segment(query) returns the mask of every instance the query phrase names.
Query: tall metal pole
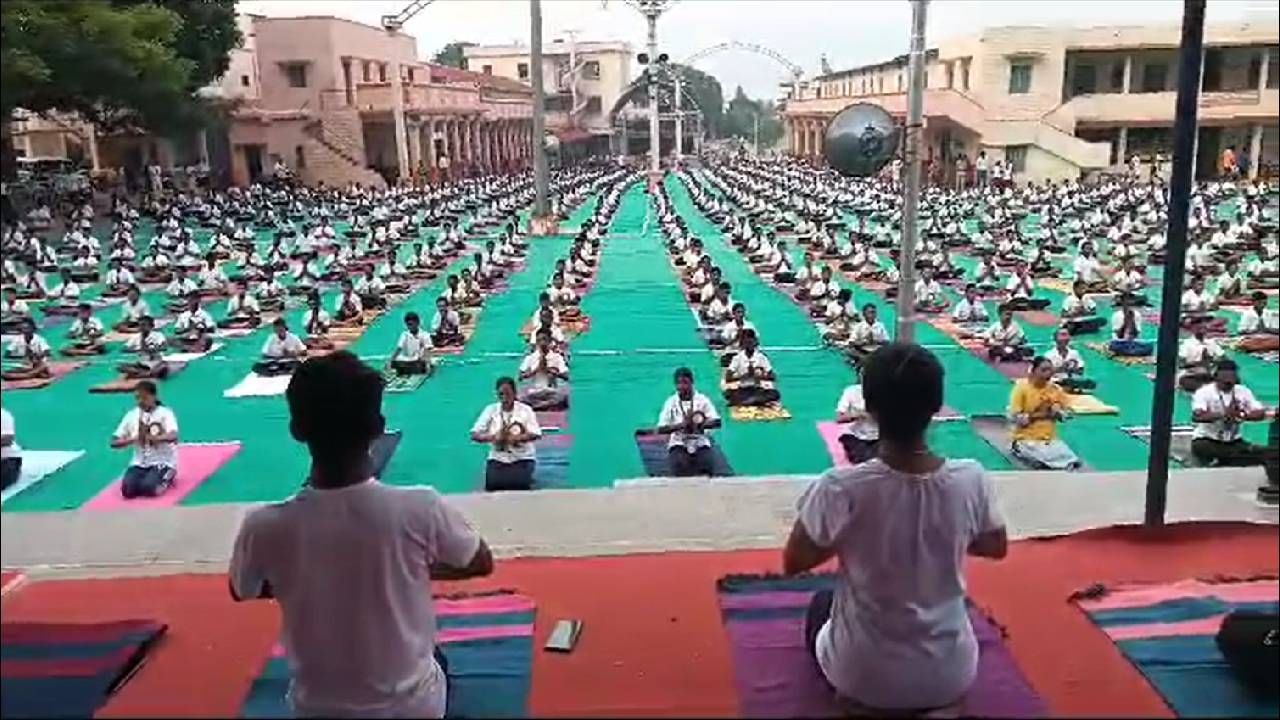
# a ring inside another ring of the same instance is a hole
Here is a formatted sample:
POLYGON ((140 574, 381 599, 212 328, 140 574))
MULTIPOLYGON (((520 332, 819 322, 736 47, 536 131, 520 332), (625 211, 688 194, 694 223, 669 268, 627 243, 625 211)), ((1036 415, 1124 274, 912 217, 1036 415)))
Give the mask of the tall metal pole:
POLYGON ((407 145, 408 141, 404 107, 404 95, 401 74, 401 65, 397 58, 391 64, 392 81, 391 86, 393 95, 392 110, 397 166, 397 183, 403 185, 408 183, 410 171, 410 165, 407 145))
POLYGON ((531 35, 530 40, 530 61, 533 98, 532 119, 532 148, 535 192, 534 217, 545 217, 548 212, 548 172, 544 141, 545 129, 545 99, 543 69, 541 0, 530 0, 531 35))
POLYGON ((1167 501, 1167 490, 1179 327, 1180 300, 1183 289, 1183 278, 1197 130, 1199 89, 1201 77, 1205 0, 1184 0, 1184 8, 1173 135, 1173 166, 1169 189, 1168 224, 1157 354, 1146 493, 1145 519, 1148 525, 1163 525, 1167 501))
POLYGON ((757 110, 753 116, 753 137, 754 155, 758 158, 760 154, 759 129, 759 113, 757 110))
POLYGON ((674 109, 675 115, 674 124, 675 134, 674 159, 677 163, 682 158, 683 152, 683 114, 681 108, 681 98, 682 88, 680 68, 674 67, 672 68, 674 79, 674 109))
POLYGON ((649 119, 650 131, 650 172, 656 176, 660 171, 660 125, 658 101, 658 89, 657 64, 658 50, 656 30, 656 25, 658 14, 651 8, 645 15, 648 29, 647 43, 649 62, 647 69, 649 75, 648 94, 650 115, 649 119))
POLYGON ((914 287, 915 279, 915 261, 918 227, 918 214, 921 178, 920 154, 925 63, 925 34, 928 0, 912 0, 912 28, 910 41, 908 103, 905 149, 905 181, 902 223, 902 239, 899 260, 900 279, 897 297, 897 317, 896 338, 897 342, 912 342, 914 335, 915 309, 914 287))

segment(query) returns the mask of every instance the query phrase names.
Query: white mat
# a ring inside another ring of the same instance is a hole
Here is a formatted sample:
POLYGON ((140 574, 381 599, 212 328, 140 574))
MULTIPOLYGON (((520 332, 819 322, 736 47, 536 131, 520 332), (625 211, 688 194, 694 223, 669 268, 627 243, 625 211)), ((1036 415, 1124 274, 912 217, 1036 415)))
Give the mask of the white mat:
POLYGON ((215 336, 222 338, 241 338, 249 336, 255 332, 257 328, 224 328, 216 331, 215 336))
POLYGON ((284 394, 291 379, 291 375, 270 376, 262 376, 255 373, 251 373, 233 387, 223 392, 223 396, 227 398, 260 397, 278 396, 284 394))
POLYGON ((163 356, 163 361, 171 363, 188 363, 215 352, 222 348, 224 344, 218 343, 214 343, 207 351, 201 352, 171 353, 163 356))
POLYGON ((53 451, 23 450, 22 455, 22 467, 19 480, 0 493, 0 503, 7 502, 14 496, 39 482, 45 477, 59 470, 84 455, 84 451, 53 451))

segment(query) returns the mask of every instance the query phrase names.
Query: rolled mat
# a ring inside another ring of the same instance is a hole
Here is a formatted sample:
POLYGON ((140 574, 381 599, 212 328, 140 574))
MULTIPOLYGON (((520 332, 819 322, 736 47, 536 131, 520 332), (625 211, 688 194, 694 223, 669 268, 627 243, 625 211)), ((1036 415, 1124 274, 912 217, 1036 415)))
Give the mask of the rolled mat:
POLYGON ((22 465, 19 479, 0 493, 0 503, 7 502, 13 497, 36 484, 59 470, 84 455, 84 451, 56 451, 22 450, 22 465))
POLYGON ((1104 403, 1093 395, 1083 394, 1067 394, 1067 404, 1070 412, 1080 415, 1114 415, 1119 413, 1119 408, 1104 403))
MULTIPOLYGON (((1194 429, 1192 425, 1184 425, 1171 427, 1171 438, 1169 455, 1185 467, 1198 467, 1199 463, 1191 451, 1191 445, 1194 429)), ((1132 426, 1121 428, 1125 433, 1146 443, 1150 444, 1151 426, 1132 426)))
POLYGON ((208 350, 199 352, 183 352, 163 355, 163 359, 169 363, 176 363, 185 364, 216 352, 223 347, 223 343, 214 343, 208 350))
POLYGON ((791 413, 779 403, 773 403, 763 406, 729 406, 729 412, 730 418, 739 422, 763 422, 787 420, 792 417, 791 413))
POLYGON ((85 367, 88 363, 80 361, 73 362, 48 362, 51 377, 45 378, 36 378, 25 380, 12 381, 6 380, 0 381, 0 390, 13 390, 38 389, 46 387, 76 370, 85 367))
MULTIPOLYGON (((773 577, 730 577, 720 580, 718 596, 722 617, 729 640, 741 714, 746 717, 841 717, 846 708, 827 683, 805 645, 804 626, 808 606, 815 591, 834 588, 833 575, 810 575, 791 578, 773 577)), ((1000 718, 1033 718, 1047 716, 1046 704, 1030 685, 1003 643, 1002 632, 980 611, 970 603, 969 616, 980 648, 977 676, 959 711, 964 716, 1000 718)))
POLYGON ((172 487, 160 496, 124 499, 121 493, 121 479, 116 479, 93 498, 81 506, 81 510, 102 511, 129 508, 158 508, 175 506, 208 479, 242 448, 239 442, 178 445, 177 474, 172 487))
POLYGON ((92 717, 111 695, 128 681, 145 660, 154 644, 166 631, 166 624, 148 620, 127 620, 100 624, 3 623, 0 627, 0 716, 34 718, 92 717))
POLYGON ((286 392, 292 375, 264 376, 251 372, 233 387, 223 391, 223 398, 266 397, 282 395, 286 392))
MULTIPOLYGON (((95 394, 106 394, 129 393, 134 391, 143 379, 139 378, 122 377, 115 380, 90 387, 89 392, 95 394)), ((180 362, 176 363, 170 363, 167 375, 163 378, 152 379, 160 383, 170 379, 185 369, 188 364, 180 362)))
MULTIPOLYGON (((674 477, 669 465, 668 452, 668 435, 649 434, 636 436, 636 441, 641 460, 647 475, 651 477, 674 477)), ((711 451, 713 455, 713 477, 728 477, 736 474, 718 444, 712 440, 711 451)))
POLYGON ((1242 717, 1275 718, 1280 712, 1277 698, 1264 698, 1252 693, 1237 679, 1214 640, 1225 616, 1238 609, 1277 613, 1280 585, 1275 577, 1242 581, 1209 582, 1190 580, 1154 585, 1133 585, 1110 588, 1096 586, 1076 594, 1073 601, 1139 671, 1179 717, 1242 717))
MULTIPOLYGON (((534 623, 536 608, 532 598, 508 592, 434 599, 438 633, 436 641, 448 664, 448 704, 446 718, 526 717, 531 680, 534 623)), ((281 645, 277 643, 241 706, 241 718, 292 718, 293 714, 286 699, 290 678, 288 664, 281 645)))

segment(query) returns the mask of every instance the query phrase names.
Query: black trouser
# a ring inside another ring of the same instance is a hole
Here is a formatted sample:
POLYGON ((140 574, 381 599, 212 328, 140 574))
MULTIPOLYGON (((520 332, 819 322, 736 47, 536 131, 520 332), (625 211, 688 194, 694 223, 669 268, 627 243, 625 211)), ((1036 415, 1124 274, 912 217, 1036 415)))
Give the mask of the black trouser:
POLYGON ((1268 448, 1247 442, 1242 437, 1230 442, 1225 442, 1209 438, 1193 438, 1191 445, 1192 455, 1199 461, 1207 465, 1238 467, 1263 465, 1267 457, 1268 448))
POLYGON ((423 375, 427 374, 427 363, 423 360, 410 361, 406 360, 393 360, 390 364, 392 369, 399 375, 423 375))
POLYGON ((780 399, 780 394, 776 389, 757 386, 742 386, 724 392, 729 405, 738 406, 761 406, 776 402, 780 399))
POLYGON ((290 374, 301 364, 301 360, 297 358, 268 358, 255 363, 252 369, 253 372, 261 376, 277 376, 290 374))
POLYGON ((121 485, 121 494, 126 499, 131 499, 137 497, 153 497, 163 494, 172 484, 176 475, 176 469, 165 466, 142 466, 132 465, 125 470, 121 485))
POLYGON ((669 449, 668 456, 669 469, 673 477, 710 476, 714 474, 714 455, 712 449, 708 446, 702 446, 691 452, 682 446, 674 446, 669 449))
POLYGON ((847 458, 850 463, 856 465, 874 458, 878 452, 878 440, 865 440, 849 434, 839 436, 839 441, 845 452, 847 458))
POLYGON ((21 457, 12 457, 0 460, 0 490, 5 489, 17 482, 21 474, 22 461, 21 457))
POLYGON ((1050 305, 1050 300, 1046 298, 1037 298, 1017 297, 1010 300, 1006 303, 1006 307, 1019 311, 1032 310, 1042 310, 1046 308, 1050 305))
POLYGON ((1107 321, 1104 317, 1087 317, 1089 318, 1069 319, 1064 320, 1066 328, 1071 335, 1076 335, 1096 332, 1102 329, 1106 325, 1107 321))
POLYGON ((1032 348, 1025 346, 996 346, 989 348, 988 355, 990 359, 994 361, 1007 362, 1016 361, 1032 357, 1033 352, 1032 348))
POLYGON ((1092 390, 1096 388, 1096 382, 1091 379, 1074 376, 1060 378, 1056 381, 1065 390, 1070 393, 1080 394, 1092 390))
POLYGON ((533 486, 533 476, 536 465, 534 460, 521 460, 509 463, 505 463, 490 459, 486 464, 485 488, 487 492, 504 491, 531 490, 533 486))

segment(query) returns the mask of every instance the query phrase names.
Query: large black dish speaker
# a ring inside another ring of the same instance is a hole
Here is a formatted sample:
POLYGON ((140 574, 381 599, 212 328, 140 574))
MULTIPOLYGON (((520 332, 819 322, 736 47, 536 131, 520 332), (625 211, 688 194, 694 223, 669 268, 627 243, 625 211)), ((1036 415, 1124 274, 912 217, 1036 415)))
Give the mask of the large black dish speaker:
POLYGON ((889 113, 879 106, 868 103, 856 103, 843 108, 828 125, 824 139, 823 153, 829 165, 845 176, 863 177, 875 174, 891 160, 897 151, 901 136, 901 129, 889 113))

